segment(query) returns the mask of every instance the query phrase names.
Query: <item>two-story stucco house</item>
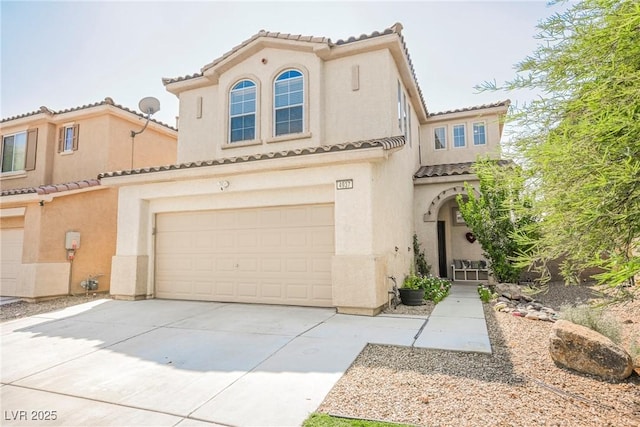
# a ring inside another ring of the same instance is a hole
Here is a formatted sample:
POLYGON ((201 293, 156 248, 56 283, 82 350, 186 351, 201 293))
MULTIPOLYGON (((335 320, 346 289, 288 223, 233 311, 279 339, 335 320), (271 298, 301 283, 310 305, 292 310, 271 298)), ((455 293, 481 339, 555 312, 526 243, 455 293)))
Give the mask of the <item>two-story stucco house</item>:
POLYGON ((84 292, 80 283, 90 275, 100 275, 98 291, 108 291, 111 278, 111 260, 115 252, 117 204, 117 189, 102 186, 96 178, 100 172, 176 162, 177 130, 153 120, 144 132, 132 139, 131 130, 138 131, 145 124, 144 116, 114 103, 110 97, 101 102, 61 111, 53 111, 43 106, 37 111, 0 120, 2 170, 0 174, 0 220, 1 262, 0 295, 34 299, 84 292))
POLYGON ((469 167, 479 154, 497 157, 502 118, 509 102, 429 115, 398 23, 385 31, 334 42, 324 37, 310 37, 261 31, 190 76, 163 80, 167 90, 179 97, 178 164, 101 174, 102 185, 119 188, 118 237, 112 268, 112 295, 118 298, 168 298, 335 307, 342 313, 375 314, 387 303, 392 275, 400 280, 409 273, 414 257, 411 238, 417 233, 436 274, 450 275, 447 266, 458 256, 481 259, 480 245, 461 241, 468 229, 451 221, 456 195, 462 193, 462 181, 475 182, 469 167))

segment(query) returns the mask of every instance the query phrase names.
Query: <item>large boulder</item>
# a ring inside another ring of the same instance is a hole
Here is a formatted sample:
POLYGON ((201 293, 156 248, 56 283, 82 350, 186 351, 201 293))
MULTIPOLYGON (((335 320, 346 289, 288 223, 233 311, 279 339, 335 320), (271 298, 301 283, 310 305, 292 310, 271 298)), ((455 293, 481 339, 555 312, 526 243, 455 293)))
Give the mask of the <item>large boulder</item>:
POLYGON ((633 371, 632 357, 622 348, 603 335, 586 327, 564 320, 559 320, 554 325, 550 335, 549 350, 552 358, 557 365, 577 371, 601 377, 607 380, 614 380, 618 381, 627 378, 633 371))
POLYGON ((516 284, 510 283, 498 283, 495 287, 497 293, 511 300, 518 300, 523 297, 522 290, 520 286, 516 284))

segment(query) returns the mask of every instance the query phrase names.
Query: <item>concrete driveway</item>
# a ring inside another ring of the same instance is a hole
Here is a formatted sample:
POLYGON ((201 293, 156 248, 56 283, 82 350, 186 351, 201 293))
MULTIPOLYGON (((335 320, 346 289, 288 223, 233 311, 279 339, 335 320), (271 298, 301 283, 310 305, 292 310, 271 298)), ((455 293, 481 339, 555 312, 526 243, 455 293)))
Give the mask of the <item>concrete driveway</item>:
POLYGON ((298 426, 313 412, 368 342, 411 346, 425 321, 421 318, 339 316, 333 309, 157 300, 134 301, 98 300, 63 310, 1 324, 1 425, 92 426, 194 426, 217 425, 246 426, 298 426))

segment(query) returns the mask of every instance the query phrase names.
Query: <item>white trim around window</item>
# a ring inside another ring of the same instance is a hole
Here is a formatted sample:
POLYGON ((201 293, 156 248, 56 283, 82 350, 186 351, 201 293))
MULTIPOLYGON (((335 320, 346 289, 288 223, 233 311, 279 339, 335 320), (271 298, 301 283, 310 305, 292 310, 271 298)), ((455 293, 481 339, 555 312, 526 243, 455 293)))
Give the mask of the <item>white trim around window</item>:
POLYGON ((453 148, 465 148, 467 144, 466 143, 466 126, 463 122, 463 124, 456 124, 452 126, 452 144, 453 148))
POLYGON ((486 145, 486 125, 484 121, 479 122, 475 122, 472 124, 473 134, 473 142, 474 146, 486 145))
POLYGON ((303 134, 306 130, 306 88, 305 75, 302 70, 295 68, 289 68, 278 73, 273 82, 273 136, 276 137, 293 134, 303 134))
POLYGON ((235 144, 250 141, 255 141, 257 136, 257 127, 258 123, 257 116, 258 95, 257 84, 251 79, 243 79, 236 82, 229 91, 228 144, 235 144))

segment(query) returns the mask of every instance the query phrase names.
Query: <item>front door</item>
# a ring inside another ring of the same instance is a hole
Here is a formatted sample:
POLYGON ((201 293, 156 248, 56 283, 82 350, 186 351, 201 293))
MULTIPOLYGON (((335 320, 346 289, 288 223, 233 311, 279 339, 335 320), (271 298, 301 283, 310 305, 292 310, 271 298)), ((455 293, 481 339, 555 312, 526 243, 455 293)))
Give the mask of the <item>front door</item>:
POLYGON ((446 256, 446 250, 445 221, 438 221, 437 224, 438 253, 439 265, 439 276, 442 278, 446 278, 448 273, 447 263, 446 256))

